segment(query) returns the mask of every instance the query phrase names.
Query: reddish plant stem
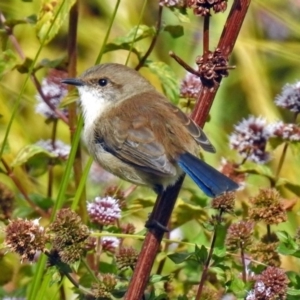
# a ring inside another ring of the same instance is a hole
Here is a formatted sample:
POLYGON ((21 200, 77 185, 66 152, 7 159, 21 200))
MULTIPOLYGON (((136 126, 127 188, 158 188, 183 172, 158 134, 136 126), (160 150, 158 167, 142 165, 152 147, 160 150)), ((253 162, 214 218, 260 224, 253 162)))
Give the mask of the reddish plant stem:
MULTIPOLYGON (((165 232, 163 229, 158 226, 155 226, 149 230, 144 241, 143 246, 141 251, 136 265, 134 271, 129 287, 124 299, 129 300, 137 300, 142 299, 144 291, 147 285, 149 276, 151 271, 154 260, 160 248, 160 243, 165 232)), ((174 199, 176 200, 180 190, 184 177, 182 177, 175 186, 169 188, 160 195, 158 197, 155 204, 150 220, 159 220, 160 224, 166 227, 170 218, 175 203, 174 199)))
POLYGON ((163 6, 159 6, 158 17, 158 21, 157 21, 155 34, 149 47, 147 51, 143 57, 141 59, 135 69, 136 70, 138 71, 144 64, 146 60, 149 56, 153 50, 160 32, 161 23, 162 21, 162 16, 163 6))
MULTIPOLYGON (((68 44, 68 76, 72 78, 77 76, 77 29, 78 25, 79 5, 79 1, 76 1, 72 7, 69 14, 68 44)), ((78 120, 77 111, 77 105, 75 101, 68 106, 69 118, 69 126, 71 141, 73 141, 77 126, 77 118, 78 120)), ((82 164, 81 149, 80 145, 77 149, 73 166, 75 182, 76 187, 77 185, 78 187, 82 176, 82 164)), ((79 208, 78 212, 84 222, 87 218, 85 198, 85 191, 81 195, 79 203, 79 208)), ((75 87, 69 86, 68 89, 72 89, 75 87)))
POLYGON ((241 259, 242 263, 242 278, 244 283, 248 282, 247 281, 246 265, 245 259, 245 255, 243 246, 240 242, 241 259))
MULTIPOLYGON (((229 56, 232 51, 241 28, 243 22, 250 4, 251 0, 235 0, 232 6, 226 22, 217 47, 225 57, 229 57, 229 56)), ((192 117, 195 122, 202 127, 203 127, 209 114, 210 109, 214 98, 219 86, 220 81, 211 88, 205 87, 202 89, 198 98, 198 104, 192 113, 192 117)))
MULTIPOLYGON (((145 289, 147 285, 151 270, 157 253, 160 247, 160 243, 164 234, 164 230, 158 226, 150 229, 145 238, 139 258, 126 295, 124 299, 127 300, 138 300, 142 298, 145 289)), ((235 0, 233 4, 221 36, 218 46, 221 50, 223 55, 229 56, 232 50, 237 38, 251 0, 235 0)), ((169 220, 182 184, 184 177, 183 177, 172 187, 170 187, 157 198, 150 220, 154 220, 163 226, 167 226, 169 220)), ((204 101, 198 102, 191 117, 203 128, 213 101, 218 88, 218 83, 215 87, 211 88, 204 86, 198 98, 204 101)))
POLYGON ((46 218, 50 216, 49 215, 35 204, 30 198, 27 193, 25 189, 22 185, 18 178, 15 175, 13 171, 3 158, 2 157, 1 161, 6 171, 7 176, 8 176, 11 178, 15 185, 23 196, 29 205, 31 207, 41 216, 46 218))
POLYGON ((209 53, 209 32, 210 18, 210 14, 209 14, 204 17, 203 30, 203 48, 204 62, 206 62, 208 53, 209 53))

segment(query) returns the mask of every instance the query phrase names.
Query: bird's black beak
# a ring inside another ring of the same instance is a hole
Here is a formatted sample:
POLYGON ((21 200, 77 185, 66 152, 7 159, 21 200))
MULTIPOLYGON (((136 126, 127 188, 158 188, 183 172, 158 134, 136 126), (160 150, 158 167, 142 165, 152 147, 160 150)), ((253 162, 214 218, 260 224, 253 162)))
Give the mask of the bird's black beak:
POLYGON ((61 80, 61 83, 72 85, 77 86, 79 87, 80 86, 86 85, 85 84, 82 80, 75 78, 68 78, 61 80))

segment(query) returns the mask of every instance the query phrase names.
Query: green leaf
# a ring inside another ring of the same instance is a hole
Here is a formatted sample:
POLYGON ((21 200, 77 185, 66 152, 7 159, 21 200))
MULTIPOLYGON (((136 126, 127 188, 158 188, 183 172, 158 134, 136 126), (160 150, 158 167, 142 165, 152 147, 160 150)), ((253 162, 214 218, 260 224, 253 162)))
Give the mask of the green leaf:
POLYGON ((30 198, 36 205, 45 210, 46 210, 50 209, 53 205, 53 201, 52 199, 47 197, 43 197, 42 195, 38 194, 32 194, 31 193, 30 198))
POLYGON ((161 276, 163 275, 154 274, 150 276, 149 282, 153 284, 156 283, 164 281, 168 281, 170 280, 170 276, 169 275, 161 276))
POLYGON ((184 23, 190 23, 190 20, 187 13, 187 9, 185 8, 180 8, 170 7, 169 9, 172 11, 179 20, 180 21, 184 23))
POLYGON ((42 60, 38 63, 37 68, 41 68, 44 67, 49 68, 66 67, 66 61, 65 57, 62 57, 54 60, 51 60, 47 59, 47 58, 42 60))
POLYGON ((272 137, 269 139, 269 143, 272 149, 274 150, 279 146, 284 143, 284 140, 282 138, 276 137, 272 137))
POLYGON ((239 296, 243 295, 244 296, 246 292, 245 289, 245 284, 241 278, 236 277, 232 281, 231 280, 229 286, 229 291, 233 292, 235 295, 239 296))
POLYGON ((281 187, 283 186, 291 191, 297 195, 299 195, 300 193, 300 184, 293 183, 288 180, 289 179, 284 178, 280 178, 276 183, 276 187, 281 187))
MULTIPOLYGON (((8 140, 4 146, 3 153, 3 154, 7 154, 11 152, 10 143, 9 145, 8 140)), ((0 150, 2 147, 2 143, 0 143, 0 150)))
POLYGON ((213 256, 220 258, 224 258, 227 254, 226 252, 226 248, 224 247, 215 247, 213 252, 213 256))
POLYGON ((184 35, 184 30, 183 26, 179 25, 169 25, 165 26, 163 30, 169 33, 170 33, 170 35, 174 38, 178 38, 184 35))
POLYGON ((133 27, 126 35, 122 37, 118 37, 115 39, 110 43, 106 44, 103 53, 106 53, 111 51, 120 50, 120 49, 129 51, 131 49, 138 57, 138 58, 142 57, 142 51, 137 48, 136 46, 132 47, 132 43, 134 43, 148 37, 151 37, 155 35, 155 28, 153 27, 149 27, 145 25, 139 25, 137 29, 137 26, 133 27))
POLYGON ((292 288, 288 288, 287 290, 287 294, 293 296, 300 296, 300 290, 298 289, 299 290, 292 288))
POLYGON ((40 41, 44 41, 46 43, 50 42, 55 36, 64 22, 68 15, 71 8, 76 1, 74 0, 67 0, 69 1, 61 0, 54 1, 50 0, 42 0, 41 7, 36 25, 36 29, 37 35, 40 41))
POLYGON ((176 252, 178 253, 174 253, 167 256, 170 259, 176 264, 179 264, 187 260, 192 256, 192 253, 184 252, 176 252))
POLYGON ((8 49, 9 50, 3 51, 0 54, 0 75, 1 75, 8 71, 13 69, 16 65, 17 61, 17 57, 16 56, 12 50, 8 49))
POLYGON ((24 62, 22 64, 18 64, 16 67, 18 71, 22 74, 28 73, 31 66, 33 62, 33 60, 29 58, 26 58, 24 62))
POLYGON ((13 167, 22 165, 28 162, 29 160, 30 159, 40 154, 41 154, 45 157, 51 158, 55 158, 57 156, 47 151, 41 147, 37 145, 31 144, 32 145, 28 145, 21 149, 14 160, 11 165, 13 167))
POLYGON ((26 18, 27 23, 32 24, 36 24, 37 22, 37 15, 33 14, 34 15, 31 15, 27 17, 26 18))
POLYGON ((238 171, 242 173, 252 174, 259 175, 263 176, 272 180, 274 180, 275 177, 274 176, 271 169, 268 166, 264 165, 247 162, 245 165, 241 166, 240 167, 238 171))
POLYGON ((168 99, 171 100, 172 103, 177 104, 179 100, 179 88, 176 76, 172 69, 166 64, 162 62, 155 62, 148 60, 147 60, 144 67, 148 67, 155 75, 157 75, 160 80, 163 90, 168 99))
POLYGON ((125 36, 121 37, 117 37, 113 42, 115 44, 120 44, 118 45, 125 44, 131 44, 131 43, 139 41, 145 38, 154 36, 156 31, 154 27, 150 27, 145 25, 140 25, 132 28, 125 36))
POLYGON ((195 250, 194 254, 196 259, 200 264, 204 264, 206 261, 208 256, 208 252, 206 248, 202 245, 200 249, 196 244, 195 246, 195 250))
POLYGON ((299 274, 293 271, 287 271, 286 274, 288 276, 290 283, 295 288, 300 289, 300 278, 299 274))

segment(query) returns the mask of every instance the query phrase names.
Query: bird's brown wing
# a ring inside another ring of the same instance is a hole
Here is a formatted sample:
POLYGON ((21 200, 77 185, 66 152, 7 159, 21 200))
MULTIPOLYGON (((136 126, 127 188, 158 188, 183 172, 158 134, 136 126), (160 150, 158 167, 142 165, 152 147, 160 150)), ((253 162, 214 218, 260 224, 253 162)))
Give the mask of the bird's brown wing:
POLYGON ((161 176, 172 176, 176 175, 176 168, 170 161, 166 155, 164 146, 156 139, 148 119, 140 115, 136 115, 131 119, 126 119, 118 116, 107 118, 101 120, 101 126, 96 126, 96 128, 102 128, 95 132, 95 142, 100 144, 104 149, 123 161, 149 173, 152 173, 161 176))
POLYGON ((209 140, 206 135, 203 131, 200 126, 199 126, 176 106, 169 102, 165 102, 167 106, 169 106, 177 117, 187 129, 190 134, 195 140, 205 151, 215 153, 216 151, 214 147, 209 140))

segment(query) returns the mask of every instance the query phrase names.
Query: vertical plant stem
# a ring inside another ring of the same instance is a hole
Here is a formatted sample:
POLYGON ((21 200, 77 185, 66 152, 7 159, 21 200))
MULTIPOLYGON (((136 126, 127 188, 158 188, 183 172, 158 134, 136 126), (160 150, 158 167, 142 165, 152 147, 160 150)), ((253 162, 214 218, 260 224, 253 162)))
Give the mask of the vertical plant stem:
POLYGON ((120 4, 120 0, 117 0, 112 16, 110 20, 110 22, 103 41, 102 46, 96 59, 95 63, 96 65, 100 63, 101 60, 104 53, 104 50, 109 36, 112 28, 112 26, 114 22, 116 15, 117 12, 120 4))
POLYGON ((248 282, 247 281, 247 274, 246 270, 245 255, 243 245, 240 244, 241 259, 242 265, 242 278, 244 283, 248 282))
MULTIPOLYGON (((79 0, 77 0, 72 7, 70 11, 69 18, 68 41, 68 59, 69 57, 68 66, 68 76, 72 78, 72 77, 76 77, 77 73, 77 33, 79 9, 79 0)), ((77 106, 76 101, 68 105, 69 117, 69 126, 71 141, 75 140, 74 139, 74 135, 76 131, 78 115, 77 117, 77 106)), ((77 149, 73 166, 75 183, 76 187, 79 186, 82 175, 82 164, 81 149, 80 144, 77 149)), ((84 192, 80 194, 79 206, 79 210, 78 212, 84 222, 87 218, 85 201, 86 201, 84 192)), ((71 89, 75 87, 69 86, 68 88, 71 89)))
POLYGON ((141 10, 140 17, 140 18, 136 27, 136 30, 133 38, 133 42, 131 44, 129 52, 126 60, 125 65, 128 65, 129 60, 134 44, 135 39, 141 22, 142 21, 142 17, 143 17, 147 2, 147 0, 144 0, 144 2, 141 10))
MULTIPOLYGON (((286 155, 289 144, 287 141, 284 145, 280 158, 276 173, 275 181, 274 185, 276 185, 276 183, 278 180, 280 173, 282 169, 283 164, 286 157, 286 155)), ((294 114, 293 123, 296 123, 298 115, 298 113, 296 113, 294 114)))
POLYGON ((200 300, 202 293, 205 281, 206 281, 209 269, 210 262, 212 258, 213 253, 216 240, 217 236, 217 232, 218 226, 220 222, 222 215, 222 210, 220 210, 220 212, 218 216, 218 222, 215 226, 210 248, 207 259, 204 266, 200 281, 198 288, 197 293, 195 300, 200 300))
POLYGON ((271 242, 272 238, 271 237, 272 232, 271 234, 271 227, 268 223, 267 228, 267 234, 268 240, 267 238, 268 242, 271 242))
POLYGON ((209 32, 210 18, 210 14, 209 14, 204 17, 203 32, 203 49, 204 61, 206 61, 207 55, 209 51, 209 32))
MULTIPOLYGON (((53 167, 54 169, 53 159, 51 158, 49 159, 48 172, 48 184, 47 193, 47 197, 50 198, 52 197, 53 179, 53 167)), ((51 139, 51 144, 53 149, 55 149, 55 147, 57 128, 58 120, 54 118, 53 123, 51 139)))
POLYGON ((137 71, 142 67, 149 56, 153 50, 160 32, 160 30, 162 19, 163 6, 159 6, 158 16, 158 20, 157 22, 155 34, 149 47, 147 51, 143 57, 140 60, 138 64, 135 68, 137 71))

